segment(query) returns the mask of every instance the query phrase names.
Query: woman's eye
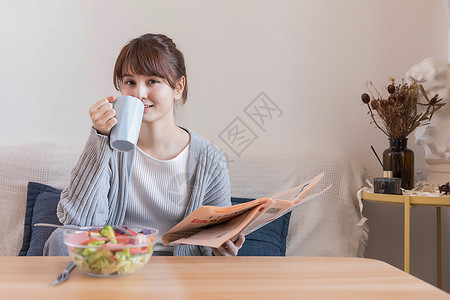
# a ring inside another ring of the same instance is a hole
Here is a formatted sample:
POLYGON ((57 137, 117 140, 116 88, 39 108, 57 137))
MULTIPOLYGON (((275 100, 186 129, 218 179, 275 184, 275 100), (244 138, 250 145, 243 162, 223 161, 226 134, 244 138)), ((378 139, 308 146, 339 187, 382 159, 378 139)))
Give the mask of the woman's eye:
POLYGON ((127 80, 123 83, 126 85, 134 85, 135 83, 135 82, 131 80, 127 80))
POLYGON ((154 84, 159 83, 157 82, 159 81, 155 80, 152 79, 147 82, 150 84, 154 84))

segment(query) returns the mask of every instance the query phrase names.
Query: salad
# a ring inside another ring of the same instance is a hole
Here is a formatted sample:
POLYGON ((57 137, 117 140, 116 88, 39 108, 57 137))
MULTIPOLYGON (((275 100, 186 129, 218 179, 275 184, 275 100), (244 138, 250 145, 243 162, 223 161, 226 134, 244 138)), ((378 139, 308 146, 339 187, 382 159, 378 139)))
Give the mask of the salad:
POLYGON ((141 231, 133 230, 125 226, 114 229, 110 224, 102 228, 88 228, 88 230, 69 230, 64 233, 64 240, 68 248, 69 255, 75 264, 80 267, 89 274, 100 276, 116 276, 133 273, 144 266, 149 260, 153 252, 153 247, 157 233, 157 229, 147 228, 143 228, 135 227, 141 231))

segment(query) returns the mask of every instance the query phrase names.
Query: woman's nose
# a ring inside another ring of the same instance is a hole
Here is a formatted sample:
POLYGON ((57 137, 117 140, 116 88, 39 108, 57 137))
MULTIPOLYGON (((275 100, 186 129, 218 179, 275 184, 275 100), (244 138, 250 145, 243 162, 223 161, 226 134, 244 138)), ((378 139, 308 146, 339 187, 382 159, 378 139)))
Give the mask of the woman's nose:
POLYGON ((146 99, 148 94, 148 90, 145 84, 141 84, 137 86, 136 93, 135 97, 136 97, 142 100, 142 99, 146 99))

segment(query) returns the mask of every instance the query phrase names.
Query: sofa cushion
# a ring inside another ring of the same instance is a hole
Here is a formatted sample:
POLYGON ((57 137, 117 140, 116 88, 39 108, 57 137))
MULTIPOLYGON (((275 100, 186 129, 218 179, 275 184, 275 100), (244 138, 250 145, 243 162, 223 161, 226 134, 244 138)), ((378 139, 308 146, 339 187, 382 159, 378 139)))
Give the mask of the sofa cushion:
MULTIPOLYGON (((245 242, 239 251, 237 256, 285 256, 286 250, 286 242, 291 212, 269 223, 255 231, 247 235, 245 242)), ((233 205, 247 202, 254 199, 232 197, 231 200, 233 205)))
POLYGON ((27 201, 24 226, 23 243, 19 255, 22 256, 42 256, 44 244, 55 228, 45 227, 34 227, 34 224, 39 223, 61 224, 56 215, 57 205, 60 199, 61 190, 40 183, 32 182, 28 183, 27 201))

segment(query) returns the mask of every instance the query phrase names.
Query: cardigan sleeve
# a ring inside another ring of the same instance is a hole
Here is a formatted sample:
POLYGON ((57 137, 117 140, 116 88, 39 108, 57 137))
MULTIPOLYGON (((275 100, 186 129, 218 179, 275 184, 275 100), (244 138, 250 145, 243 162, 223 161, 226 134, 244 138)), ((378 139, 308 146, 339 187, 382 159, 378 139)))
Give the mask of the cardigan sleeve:
POLYGON ((222 207, 231 206, 231 200, 230 183, 228 167, 226 159, 222 151, 216 148, 214 152, 214 156, 212 157, 213 163, 209 171, 208 185, 207 185, 204 198, 203 205, 220 206, 222 207))
POLYGON ((69 186, 63 190, 57 209, 57 215, 61 223, 82 226, 103 225, 108 221, 109 207, 110 180, 111 176, 110 159, 112 155, 112 151, 108 144, 108 137, 99 134, 92 128, 84 149, 76 165, 71 174, 71 180, 69 186))

